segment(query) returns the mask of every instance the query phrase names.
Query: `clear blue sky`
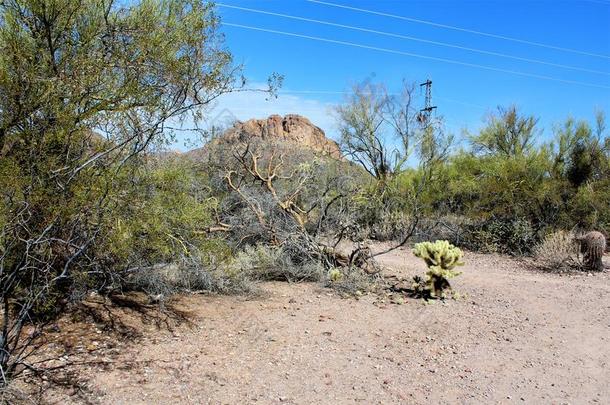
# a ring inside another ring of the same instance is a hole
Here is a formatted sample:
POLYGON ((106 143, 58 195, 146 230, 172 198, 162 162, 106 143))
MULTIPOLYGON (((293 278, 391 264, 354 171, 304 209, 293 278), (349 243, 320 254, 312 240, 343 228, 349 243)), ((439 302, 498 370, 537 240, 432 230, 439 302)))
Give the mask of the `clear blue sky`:
MULTIPOLYGON (((324 0, 329 2, 437 23, 607 56, 604 58, 551 49, 377 15, 298 0, 224 0, 219 3, 354 26, 548 62, 609 73, 602 74, 533 63, 374 34, 223 7, 218 8, 223 22, 312 36, 440 58, 606 87, 602 88, 535 78, 331 43, 229 26, 222 27, 227 43, 237 62, 244 62, 246 76, 254 83, 264 82, 271 72, 285 74, 284 91, 345 91, 351 84, 375 75, 375 79, 387 83, 391 89, 397 89, 402 79, 421 82, 430 77, 433 81, 433 102, 447 119, 448 127, 457 132, 463 127, 476 130, 485 114, 499 105, 517 104, 523 111, 539 117, 547 135, 552 125, 570 116, 592 120, 596 108, 610 113, 610 0, 461 0, 355 0, 324 0)), ((332 135, 332 119, 320 111, 342 100, 342 94, 298 93, 281 95, 277 102, 266 105, 262 99, 254 99, 238 106, 232 101, 221 102, 220 108, 234 109, 240 119, 263 115, 276 110, 280 113, 293 112, 309 116, 332 135)))

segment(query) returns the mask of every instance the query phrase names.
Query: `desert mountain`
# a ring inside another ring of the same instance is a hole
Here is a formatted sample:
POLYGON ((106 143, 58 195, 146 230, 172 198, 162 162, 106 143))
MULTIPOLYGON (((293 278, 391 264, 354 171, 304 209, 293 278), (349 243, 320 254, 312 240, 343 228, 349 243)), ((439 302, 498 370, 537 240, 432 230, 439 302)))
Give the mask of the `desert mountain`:
MULTIPOLYGON (((283 117, 279 115, 272 115, 265 119, 251 119, 244 122, 237 122, 222 135, 218 138, 210 142, 215 143, 244 143, 253 138, 260 138, 264 140, 276 140, 294 144, 301 147, 307 148, 317 153, 339 159, 342 157, 340 150, 336 142, 326 137, 323 130, 311 123, 309 119, 299 115, 290 114, 283 117)), ((207 145, 202 148, 188 152, 188 155, 195 156, 205 155, 207 145)))

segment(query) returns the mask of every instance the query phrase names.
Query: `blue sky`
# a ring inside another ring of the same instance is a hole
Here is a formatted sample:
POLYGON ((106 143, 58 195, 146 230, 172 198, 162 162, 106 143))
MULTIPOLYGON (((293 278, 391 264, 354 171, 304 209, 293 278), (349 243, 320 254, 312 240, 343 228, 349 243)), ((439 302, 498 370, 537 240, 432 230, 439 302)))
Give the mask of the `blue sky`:
POLYGON ((245 74, 252 83, 263 83, 273 71, 285 75, 284 91, 276 101, 266 102, 262 96, 242 94, 221 99, 215 113, 228 109, 238 118, 263 117, 272 113, 297 113, 307 116, 333 136, 335 132, 334 121, 329 112, 345 96, 332 93, 346 91, 350 85, 371 77, 386 84, 392 89, 398 89, 403 78, 416 82, 433 79, 433 100, 440 114, 446 118, 448 128, 458 134, 465 127, 472 131, 480 127, 484 116, 499 105, 517 104, 523 111, 538 116, 547 137, 552 126, 570 116, 592 120, 596 108, 610 113, 610 0, 492 0, 488 1, 412 0, 324 0, 329 2, 488 33, 606 56, 600 57, 564 51, 429 25, 301 0, 224 0, 218 3, 353 26, 547 62, 607 73, 603 74, 529 62, 391 37, 219 6, 222 22, 311 36, 474 64, 568 81, 587 83, 598 87, 542 79, 396 54, 223 25, 227 47, 233 52, 236 62, 245 64, 245 74))

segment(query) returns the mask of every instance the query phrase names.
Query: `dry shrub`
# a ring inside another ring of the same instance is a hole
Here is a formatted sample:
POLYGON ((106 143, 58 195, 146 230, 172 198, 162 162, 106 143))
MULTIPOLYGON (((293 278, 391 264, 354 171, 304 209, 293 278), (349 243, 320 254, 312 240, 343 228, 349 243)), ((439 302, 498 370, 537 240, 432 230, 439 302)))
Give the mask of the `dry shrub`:
POLYGON ((547 271, 562 272, 582 268, 582 262, 578 250, 578 244, 573 233, 560 230, 547 235, 541 243, 536 246, 534 253, 537 266, 547 271))
POLYGON ((345 296, 359 296, 371 292, 379 291, 383 286, 383 279, 381 275, 377 273, 373 274, 368 273, 360 268, 357 267, 347 268, 335 268, 328 271, 325 278, 325 286, 332 289, 345 296))
POLYGON ((388 211, 384 211, 374 223, 370 227, 370 237, 378 241, 390 241, 401 240, 405 237, 405 233, 409 231, 412 226, 413 218, 408 214, 403 212, 397 211, 392 212, 388 211))
POLYGON ((461 246, 464 238, 465 228, 474 222, 465 216, 459 215, 442 215, 435 217, 422 217, 418 222, 413 240, 416 242, 421 242, 433 240, 447 240, 457 246, 461 246))
POLYGON ((290 251, 283 247, 273 247, 260 244, 262 245, 248 246, 237 254, 232 262, 227 265, 224 271, 230 278, 241 277, 245 277, 254 281, 286 281, 290 282, 311 281, 320 281, 323 273, 322 263, 306 260, 300 263, 296 263, 290 251))
POLYGON ((210 292, 226 294, 247 294, 253 292, 252 280, 245 274, 228 274, 222 264, 214 267, 205 267, 198 265, 190 265, 186 263, 159 264, 146 268, 139 268, 130 275, 127 285, 132 290, 145 292, 150 297, 157 297, 156 300, 161 300, 169 297, 174 294, 182 292, 210 292))
POLYGON ((464 227, 461 246, 469 250, 485 253, 499 253, 519 256, 530 255, 535 248, 539 238, 537 231, 529 220, 522 218, 495 218, 480 222, 472 222, 464 227))
POLYGON ((236 271, 235 261, 223 257, 219 258, 214 255, 200 254, 194 252, 190 255, 184 255, 177 260, 170 263, 161 263, 151 266, 144 266, 131 269, 125 278, 124 286, 132 290, 145 292, 150 297, 158 297, 167 298, 174 294, 182 292, 208 292, 226 294, 249 294, 254 292, 254 285, 250 272, 236 271))

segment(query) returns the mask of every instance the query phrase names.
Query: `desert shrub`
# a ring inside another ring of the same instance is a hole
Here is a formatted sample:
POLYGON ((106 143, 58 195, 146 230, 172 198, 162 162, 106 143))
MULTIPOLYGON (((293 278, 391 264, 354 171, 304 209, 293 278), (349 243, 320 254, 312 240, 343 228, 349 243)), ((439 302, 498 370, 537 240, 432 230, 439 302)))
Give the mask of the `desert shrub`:
POLYGON ((527 154, 491 156, 487 155, 479 156, 465 152, 458 153, 437 171, 437 175, 424 190, 423 207, 425 221, 432 225, 431 233, 442 231, 446 234, 443 238, 452 240, 471 250, 487 252, 498 252, 519 255, 530 253, 541 231, 556 222, 563 203, 556 188, 546 186, 549 163, 545 153, 533 150, 527 154), (448 218, 458 219, 459 226, 443 227, 448 218))
POLYGON ((303 260, 296 262, 290 252, 281 247, 273 247, 260 244, 255 246, 248 246, 243 250, 237 253, 232 261, 226 266, 225 271, 230 278, 242 275, 254 281, 287 281, 291 282, 308 281, 320 281, 323 273, 323 268, 321 264, 313 260, 303 260))
POLYGON ((456 245, 463 245, 466 229, 475 221, 463 215, 442 215, 437 217, 423 217, 418 223, 414 237, 414 242, 420 242, 432 240, 447 240, 456 245))
POLYGON ((153 298, 153 296, 168 297, 178 291, 180 282, 183 275, 182 268, 174 264, 161 264, 145 268, 140 267, 135 269, 125 276, 124 285, 131 290, 138 291, 143 291, 153 298))
POLYGON ((527 220, 516 218, 518 219, 494 219, 482 222, 475 222, 465 226, 463 236, 463 246, 469 250, 490 253, 502 253, 514 255, 524 255, 532 253, 538 241, 538 234, 527 220))
POLYGON ((610 175, 602 179, 590 182, 579 187, 573 194, 568 203, 568 208, 565 216, 567 217, 562 225, 573 227, 575 226, 581 229, 597 229, 608 235, 610 234, 610 204, 607 203, 610 201, 610 175))
POLYGON ((185 163, 174 159, 152 159, 143 165, 135 167, 121 178, 114 181, 124 183, 116 191, 109 194, 110 199, 119 202, 126 200, 130 202, 127 206, 121 203, 114 204, 106 213, 104 237, 97 246, 97 256, 105 258, 106 264, 119 272, 123 268, 152 266, 158 263, 169 263, 196 252, 216 252, 216 256, 228 257, 230 250, 216 239, 208 237, 206 230, 213 222, 213 213, 217 206, 217 200, 211 195, 206 179, 199 176, 185 163))
POLYGON ((414 292, 424 297, 439 298, 444 298, 445 291, 452 288, 448 280, 462 274, 454 270, 455 267, 464 264, 460 261, 464 255, 461 250, 448 242, 448 241, 438 240, 434 242, 422 242, 415 245, 413 251, 415 256, 423 259, 428 268, 425 279, 418 277, 414 278, 414 292))
POLYGON ((378 274, 371 274, 358 267, 346 267, 342 268, 333 268, 327 271, 324 278, 325 286, 334 290, 343 295, 350 296, 359 296, 367 293, 379 291, 383 286, 383 278, 378 274))
POLYGON ((487 119, 487 125, 477 134, 470 137, 471 143, 474 151, 478 153, 495 156, 517 156, 522 155, 534 148, 537 135, 540 131, 536 126, 539 119, 533 116, 522 114, 515 105, 506 108, 500 107, 496 113, 490 115, 487 119))
POLYGON ((357 226, 353 235, 357 240, 370 239, 381 241, 391 241, 404 240, 412 235, 416 222, 420 219, 421 215, 418 210, 422 202, 419 197, 417 182, 419 178, 412 169, 395 175, 382 181, 370 180, 353 195, 355 206, 355 222, 357 226))
POLYGON ((228 145, 218 144, 212 146, 214 152, 209 155, 211 166, 219 168, 214 176, 222 176, 223 181, 214 182, 215 190, 222 198, 218 211, 219 222, 225 225, 224 236, 236 253, 225 269, 231 275, 245 275, 252 280, 313 281, 325 280, 327 272, 342 267, 351 267, 354 273, 337 276, 334 285, 352 285, 356 276, 355 268, 359 265, 365 266, 367 260, 350 263, 350 256, 337 252, 334 247, 343 239, 353 239, 360 228, 358 220, 363 211, 362 202, 366 200, 360 192, 367 180, 363 177, 363 170, 348 162, 321 157, 311 151, 270 140, 250 139, 248 143, 228 145))
POLYGON ((588 123, 569 120, 561 127, 555 128, 555 140, 546 144, 536 143, 536 119, 530 116, 523 116, 513 107, 491 118, 487 126, 477 135, 471 137, 472 149, 458 152, 437 170, 437 174, 424 191, 424 209, 427 217, 458 215, 468 219, 465 229, 464 246, 470 249, 521 255, 530 253, 543 234, 556 229, 569 229, 575 226, 587 229, 606 229, 610 212, 608 204, 608 152, 605 147, 608 137, 604 133, 603 117, 599 118, 596 133, 588 123))
MULTIPOLYGON (((554 128, 554 139, 546 144, 538 141, 537 117, 520 113, 516 107, 499 108, 499 112, 489 118, 486 126, 477 134, 469 136, 471 147, 453 154, 447 159, 443 159, 446 142, 438 142, 433 154, 426 154, 425 142, 418 141, 415 150, 419 151, 420 165, 390 171, 391 175, 377 176, 389 165, 382 160, 378 170, 372 172, 374 179, 367 182, 353 195, 357 209, 356 226, 350 235, 355 240, 373 239, 384 240, 399 239, 405 229, 409 235, 414 226, 414 237, 419 240, 448 239, 472 250, 519 255, 530 255, 544 234, 560 229, 597 229, 608 235, 610 231, 610 143, 602 113, 598 114, 596 125, 569 119, 563 125, 554 128), (459 218, 459 226, 444 226, 450 217, 459 218), (425 156, 438 156, 429 161, 425 156)), ((347 134, 353 137, 359 133, 352 131, 347 134)))
POLYGON ((380 241, 389 241, 402 239, 409 230, 412 223, 412 218, 407 213, 399 211, 384 211, 380 216, 379 220, 370 225, 370 238, 380 241))
POLYGON ((290 144, 269 140, 252 139, 247 143, 238 143, 230 146, 229 152, 212 154, 219 162, 212 163, 223 169, 215 175, 223 177, 223 182, 216 183, 218 193, 223 196, 218 211, 218 220, 222 227, 225 240, 238 252, 253 246, 267 246, 272 249, 281 249, 281 265, 262 266, 268 273, 266 278, 293 280, 319 279, 318 266, 328 269, 346 265, 344 256, 334 249, 341 240, 352 238, 358 227, 359 206, 354 197, 357 193, 362 169, 357 169, 350 163, 318 156, 312 151, 295 147, 290 144))
POLYGON ((249 293, 252 289, 252 280, 249 273, 231 272, 228 263, 234 260, 234 247, 220 234, 210 234, 209 229, 215 222, 214 214, 219 208, 218 199, 214 197, 207 177, 203 176, 187 161, 171 158, 152 159, 143 167, 131 172, 125 180, 130 182, 130 188, 121 188, 121 197, 130 199, 130 205, 110 212, 107 216, 108 230, 97 246, 99 250, 98 256, 103 257, 113 276, 108 282, 110 288, 141 290, 149 294, 166 296, 182 291, 205 291, 225 293, 249 293))
MULTIPOLYGON (((176 227, 164 239, 159 230, 169 223, 161 218, 172 204, 169 191, 165 203, 154 201, 153 205, 164 208, 163 212, 152 212, 142 227, 121 217, 121 210, 130 211, 132 200, 130 172, 135 173, 141 157, 172 140, 173 135, 166 124, 192 118, 197 124, 211 100, 241 85, 231 55, 223 46, 217 17, 212 3, 178 0, 146 1, 129 4, 86 0, 75 2, 0 2, 0 9, 0 187, 0 297, 4 311, 0 327, 0 387, 23 370, 31 348, 32 339, 21 335, 25 323, 41 324, 32 315, 32 308, 60 308, 81 284, 101 290, 115 281, 114 269, 126 270, 131 263, 118 264, 124 257, 131 261, 130 243, 137 244, 138 255, 153 259, 155 255, 143 242, 149 234, 162 246, 172 243, 178 250, 188 243, 176 227), (113 252, 103 248, 105 236, 118 242, 113 252), (41 39, 42 30, 50 41, 41 39), (109 215, 122 221, 110 221, 109 215), (46 305, 50 299, 57 305, 46 305)), ((139 216, 146 212, 146 201, 140 199, 134 213, 139 216)), ((179 211, 173 225, 185 222, 179 211)), ((161 257, 170 252, 161 250, 161 257)))
POLYGON ((573 233, 559 230, 546 236, 541 243, 537 245, 534 252, 535 262, 538 267, 550 271, 559 272, 582 268, 582 262, 579 253, 579 246, 573 233))
POLYGON ((238 250, 242 245, 269 244, 280 244, 289 239, 307 234, 313 237, 339 232, 351 223, 355 211, 352 197, 360 180, 361 171, 349 163, 318 155, 310 150, 274 140, 264 140, 253 138, 247 143, 224 144, 220 143, 210 146, 209 163, 204 169, 209 172, 213 187, 213 191, 220 201, 218 212, 220 222, 227 224, 230 231, 224 235, 238 250))
POLYGON ((227 263, 219 263, 215 265, 203 264, 195 258, 188 258, 177 263, 165 264, 160 264, 146 268, 136 268, 124 280, 125 287, 132 290, 145 292, 151 297, 167 298, 174 294, 182 292, 208 292, 226 294, 250 294, 256 291, 254 284, 255 281, 248 272, 241 272, 233 271, 231 265, 227 263))

